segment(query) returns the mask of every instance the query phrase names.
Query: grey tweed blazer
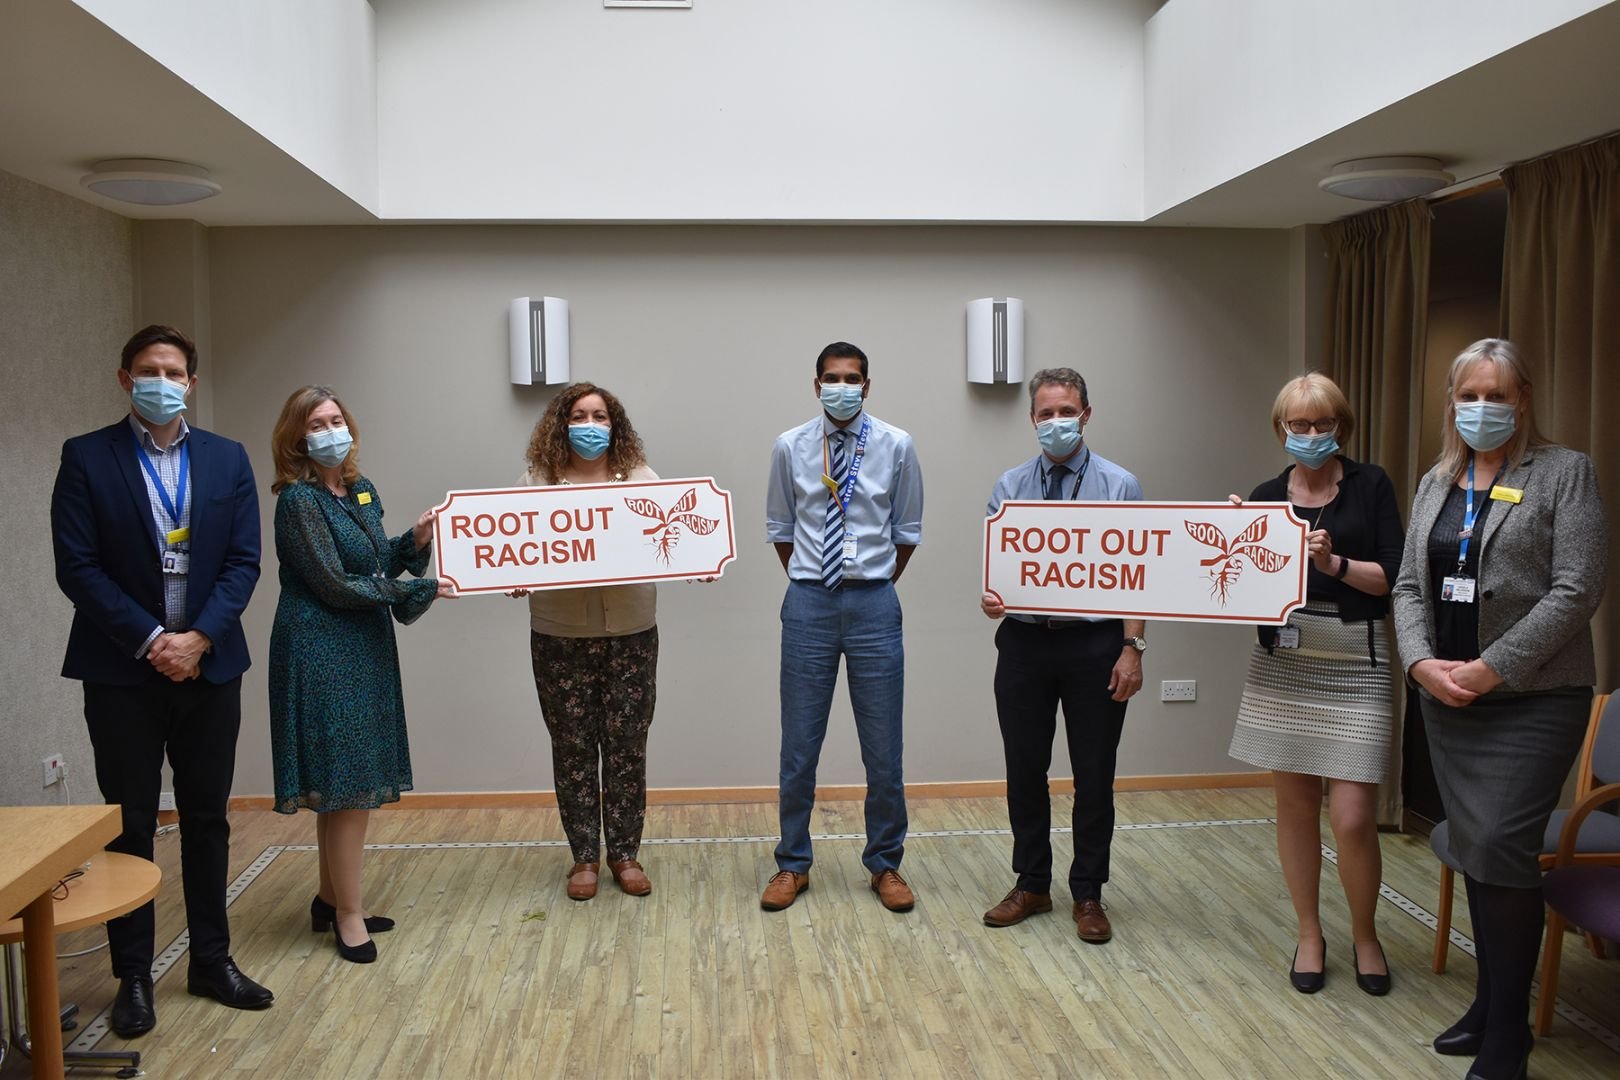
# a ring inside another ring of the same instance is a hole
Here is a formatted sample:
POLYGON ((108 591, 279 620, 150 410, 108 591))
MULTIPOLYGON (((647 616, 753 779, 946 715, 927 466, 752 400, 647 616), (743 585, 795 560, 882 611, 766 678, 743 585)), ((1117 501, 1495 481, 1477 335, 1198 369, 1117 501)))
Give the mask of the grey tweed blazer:
MULTIPOLYGON (((1591 619, 1603 596, 1608 545, 1606 519, 1590 456, 1561 446, 1545 445, 1529 449, 1520 465, 1499 481, 1500 486, 1523 490, 1522 503, 1496 502, 1486 520, 1481 543, 1478 590, 1480 658, 1504 679, 1505 690, 1528 691, 1592 685, 1596 679, 1591 619)), ((1421 481, 1412 507, 1402 564, 1391 595, 1397 642, 1405 670, 1434 655, 1434 598, 1430 583, 1428 538, 1454 481, 1432 469, 1421 481)))

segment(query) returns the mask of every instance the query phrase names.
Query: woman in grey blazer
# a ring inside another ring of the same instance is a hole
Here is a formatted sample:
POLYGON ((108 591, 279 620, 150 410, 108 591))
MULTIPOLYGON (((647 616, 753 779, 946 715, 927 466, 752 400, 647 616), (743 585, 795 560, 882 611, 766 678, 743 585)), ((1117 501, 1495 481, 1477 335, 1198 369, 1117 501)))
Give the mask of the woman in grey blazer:
POLYGON ((1534 429, 1530 382, 1511 342, 1487 338, 1466 348, 1450 365, 1442 456, 1418 486, 1393 600, 1398 645, 1409 681, 1417 687, 1436 777, 1449 822, 1451 852, 1463 868, 1478 957, 1477 996, 1465 1015, 1434 1041, 1439 1053, 1477 1055, 1468 1075, 1486 1080, 1525 1076, 1532 1041, 1526 1019, 1544 912, 1538 860, 1545 828, 1581 745, 1596 677, 1590 620, 1602 597, 1607 544, 1605 518, 1590 457, 1543 440, 1534 429))

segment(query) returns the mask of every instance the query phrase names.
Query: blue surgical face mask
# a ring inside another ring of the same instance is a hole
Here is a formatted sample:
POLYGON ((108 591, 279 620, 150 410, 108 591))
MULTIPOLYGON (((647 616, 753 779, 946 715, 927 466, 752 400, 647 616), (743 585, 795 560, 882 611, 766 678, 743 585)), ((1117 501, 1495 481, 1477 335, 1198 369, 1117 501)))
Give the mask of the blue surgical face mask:
POLYGON ((1036 425, 1036 434, 1041 447, 1052 459, 1061 461, 1073 454, 1079 445, 1082 437, 1080 417, 1056 417, 1040 422, 1036 425))
POLYGON ((587 423, 569 425, 568 437, 573 450, 586 460, 594 461, 601 457, 608 449, 611 441, 611 428, 607 425, 587 423))
POLYGON ((1474 451, 1493 451, 1509 441, 1516 432, 1516 406, 1509 403, 1474 401, 1456 403, 1454 407, 1456 428, 1461 437, 1474 451))
POLYGON ((167 424, 186 410, 187 385, 177 383, 162 377, 133 378, 132 403, 137 413, 149 422, 158 425, 167 424))
POLYGON ((820 400, 825 411, 836 420, 843 421, 851 419, 861 410, 864 398, 864 384, 834 383, 821 383, 820 388, 820 400))
POLYGON ((1300 435, 1292 432, 1286 432, 1285 450, 1301 464, 1312 469, 1317 469, 1330 460, 1341 449, 1333 432, 1300 435))
POLYGON ((319 465, 330 468, 341 464, 347 459, 354 440, 346 427, 335 427, 322 431, 307 433, 305 440, 309 457, 319 465))

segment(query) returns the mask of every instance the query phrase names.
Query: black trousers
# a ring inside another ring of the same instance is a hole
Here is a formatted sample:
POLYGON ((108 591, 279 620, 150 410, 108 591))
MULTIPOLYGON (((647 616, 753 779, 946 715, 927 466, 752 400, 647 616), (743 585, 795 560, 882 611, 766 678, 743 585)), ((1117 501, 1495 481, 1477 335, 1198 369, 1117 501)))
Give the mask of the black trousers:
MULTIPOLYGON (((106 850, 152 859, 165 754, 173 770, 175 799, 180 818, 182 877, 192 964, 212 964, 230 956, 226 903, 230 827, 227 814, 240 720, 240 678, 216 685, 200 679, 179 683, 166 680, 132 688, 85 683, 85 714, 95 757, 97 781, 106 803, 121 805, 123 832, 106 850)), ((150 903, 107 923, 113 974, 120 979, 150 973, 154 952, 154 904, 150 903)))
POLYGON ((1008 812, 1014 839, 1012 868, 1018 875, 1018 889, 1041 894, 1049 893, 1052 879, 1051 813, 1047 774, 1051 761, 1058 707, 1061 703, 1076 791, 1073 818, 1074 859, 1068 879, 1074 899, 1100 898, 1102 884, 1107 881, 1115 813, 1113 795, 1117 751, 1127 703, 1113 701, 1107 684, 1124 644, 1123 622, 1078 623, 1049 628, 1008 618, 1003 620, 995 638, 998 651, 994 688, 1006 763, 1008 812))

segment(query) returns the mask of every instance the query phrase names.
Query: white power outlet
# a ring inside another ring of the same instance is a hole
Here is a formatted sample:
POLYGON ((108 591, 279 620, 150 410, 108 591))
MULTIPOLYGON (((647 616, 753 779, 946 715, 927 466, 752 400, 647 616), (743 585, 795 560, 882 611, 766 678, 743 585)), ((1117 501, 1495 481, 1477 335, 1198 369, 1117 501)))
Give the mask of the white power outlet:
POLYGON ((50 754, 42 760, 43 772, 43 787, 50 787, 65 777, 66 773, 65 757, 60 752, 50 754))
POLYGON ((1161 685, 1161 701, 1166 702, 1196 701, 1197 695, 1196 689, 1197 685, 1196 680, 1162 680, 1161 685))
POLYGON ((158 808, 160 812, 169 811, 173 811, 176 809, 174 791, 165 790, 160 792, 158 808))

